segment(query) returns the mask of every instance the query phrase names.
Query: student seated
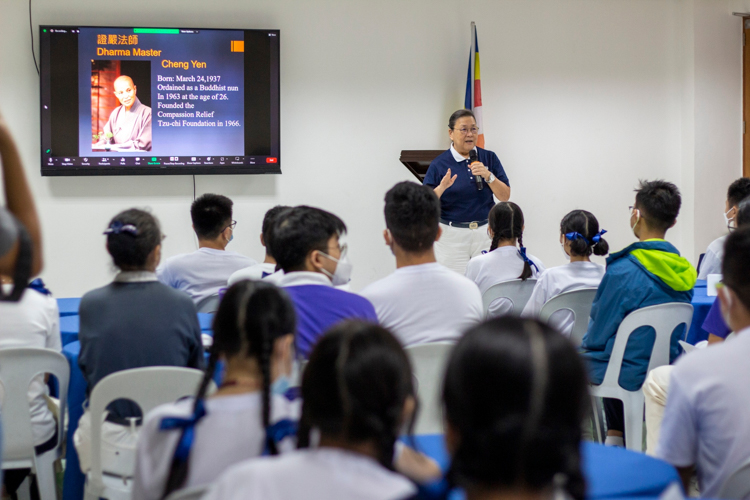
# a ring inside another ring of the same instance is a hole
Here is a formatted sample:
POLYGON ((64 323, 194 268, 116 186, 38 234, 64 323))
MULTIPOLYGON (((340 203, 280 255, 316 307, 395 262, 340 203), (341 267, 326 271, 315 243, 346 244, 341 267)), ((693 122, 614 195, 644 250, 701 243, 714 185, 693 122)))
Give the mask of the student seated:
POLYGON ((656 455, 677 467, 687 489, 692 473, 696 469, 701 496, 707 498, 717 498, 722 484, 737 468, 747 460, 750 448, 750 396, 748 392, 750 347, 750 228, 745 227, 730 233, 725 242, 722 266, 723 285, 717 290, 722 312, 730 328, 737 333, 735 338, 708 348, 694 351, 678 360, 671 374, 668 397, 657 448, 656 455))
POLYGON ((313 350, 303 375, 301 391, 303 402, 299 433, 298 450, 275 457, 250 460, 229 469, 214 485, 206 496, 205 500, 300 499, 318 500, 329 499, 391 500, 409 498, 417 490, 410 481, 393 470, 394 445, 405 423, 412 419, 415 404, 410 363, 398 340, 386 330, 376 325, 353 321, 340 324, 319 340, 313 350))
MULTIPOLYGON (((601 237, 607 230, 600 230, 598 221, 592 213, 584 210, 575 210, 568 213, 562 220, 560 226, 560 243, 564 254, 570 262, 565 265, 545 270, 538 279, 528 303, 521 314, 526 317, 537 317, 547 301, 562 293, 583 288, 598 288, 605 271, 604 267, 589 260, 591 255, 603 256, 608 254, 608 243, 601 237)), ((549 318, 549 324, 569 338, 575 322, 575 317, 571 311, 557 311, 549 318)))
POLYGON ((232 239, 236 221, 232 220, 232 210, 233 202, 225 196, 213 194, 204 194, 192 203, 191 210, 192 225, 198 239, 199 249, 191 253, 181 254, 168 258, 157 271, 159 281, 173 288, 186 292, 197 305, 201 300, 218 293, 220 289, 226 287, 228 278, 236 271, 257 264, 255 261, 238 253, 225 250, 232 239))
MULTIPOLYGON (((79 366, 86 382, 88 396, 99 381, 108 375, 122 370, 151 366, 204 367, 200 328, 194 304, 185 294, 169 288, 158 281, 155 272, 160 259, 162 234, 158 222, 149 212, 131 208, 115 216, 104 233, 107 237, 107 249, 119 271, 112 283, 87 293, 82 297, 80 305, 80 345, 79 366)), ((136 424, 140 423, 141 411, 135 404, 127 401, 116 401, 108 407, 107 421, 102 426, 102 470, 125 476, 131 475, 137 432, 136 424)), ((90 412, 86 410, 80 420, 74 439, 82 471, 86 472, 90 467, 90 412)))
POLYGON ((266 249, 264 262, 253 265, 235 272, 229 277, 227 286, 230 286, 241 280, 259 280, 271 275, 276 271, 276 261, 270 251, 270 241, 272 237, 272 229, 280 213, 292 207, 278 205, 267 211, 264 217, 262 225, 262 232, 260 236, 261 243, 266 249))
MULTIPOLYGON (((492 240, 489 253, 475 257, 470 260, 466 270, 466 276, 476 283, 483 294, 492 286, 502 282, 518 279, 525 280, 529 278, 536 278, 546 269, 541 261, 527 252, 523 244, 524 219, 523 213, 518 205, 512 202, 499 202, 490 211, 488 233, 492 240)), ((509 300, 502 298, 494 300, 489 308, 489 316, 497 316, 508 313, 511 309, 512 305, 509 300)))
POLYGON ((318 337, 335 324, 345 319, 362 319, 377 323, 377 316, 371 303, 363 297, 333 287, 348 284, 352 268, 346 257, 347 247, 339 243, 339 237, 346 232, 346 226, 340 218, 328 212, 313 207, 299 206, 284 212, 284 217, 274 225, 271 251, 284 274, 276 284, 285 288, 294 302, 297 318, 296 347, 299 354, 307 358, 318 337))
POLYGON ((458 486, 465 490, 467 500, 569 498, 580 500, 584 498, 585 482, 581 469, 581 429, 589 404, 586 370, 574 347, 569 341, 551 328, 535 320, 505 317, 490 320, 469 330, 458 343, 449 358, 443 384, 443 403, 446 425, 445 440, 452 461, 447 477, 451 486, 458 486))
POLYGON ((366 287, 360 294, 374 304, 380 324, 392 331, 404 346, 428 342, 458 339, 466 329, 481 321, 483 312, 481 295, 475 283, 436 262, 433 246, 442 233, 439 225, 440 203, 432 189, 410 182, 400 182, 387 192, 385 198, 385 224, 384 239, 396 259, 397 270, 389 276, 366 287))
MULTIPOLYGON (((750 196, 750 178, 743 177, 736 180, 729 186, 725 203, 724 217, 728 230, 732 230, 738 226, 737 215, 740 202, 744 199, 750 196)), ((724 244, 727 234, 716 239, 708 246, 703 259, 700 265, 698 279, 706 280, 709 274, 721 274, 721 263, 723 256, 724 244)))
MULTIPOLYGON (((13 348, 31 348, 50 349, 58 352, 62 350, 60 331, 59 311, 56 300, 50 295, 27 287, 18 302, 0 301, 0 349, 13 348)), ((39 375, 32 380, 28 390, 28 398, 30 406, 32 436, 36 454, 40 455, 56 447, 58 440, 56 416, 50 409, 49 404, 56 405, 49 398, 44 375, 39 375)), ((4 483, 8 494, 14 494, 31 469, 5 469, 4 474, 4 483)), ((11 278, 0 273, 0 283, 11 282, 11 278)), ((1 285, 9 296, 13 285, 1 285)), ((0 402, 3 398, 4 388, 0 384, 0 402)), ((0 210, 0 220, 4 216, 0 210)))
POLYGON ((295 318, 293 305, 287 295, 273 285, 262 282, 242 281, 229 289, 222 300, 214 321, 214 341, 205 375, 196 397, 157 407, 146 416, 138 443, 133 492, 133 497, 142 500, 160 500, 176 490, 213 483, 226 468, 247 459, 259 456, 263 453, 275 454, 281 449, 292 450, 295 442, 286 439, 277 443, 269 430, 274 424, 281 428, 291 420, 296 422, 299 417, 298 406, 284 397, 292 370, 295 318), (216 393, 206 398, 206 392, 219 360, 226 362, 223 380, 216 393), (180 421, 193 423, 181 426, 180 421))
MULTIPOLYGON (((608 365, 618 328, 628 314, 640 308, 672 302, 690 303, 696 279, 696 271, 674 246, 664 240, 667 230, 675 225, 681 204, 680 194, 676 185, 660 180, 642 182, 636 191, 635 204, 631 209, 631 229, 639 241, 608 257, 606 271, 594 299, 589 326, 581 345, 583 355, 589 363, 590 376, 592 384, 601 384, 608 365)), ((625 351, 619 381, 621 387, 630 391, 640 390, 645 378, 655 338, 654 329, 642 326, 630 335, 625 351)), ((624 420, 622 401, 604 398, 604 406, 608 429, 607 444, 623 445, 624 420)), ((681 352, 678 342, 684 332, 684 328, 676 328, 671 337, 670 362, 681 352)))

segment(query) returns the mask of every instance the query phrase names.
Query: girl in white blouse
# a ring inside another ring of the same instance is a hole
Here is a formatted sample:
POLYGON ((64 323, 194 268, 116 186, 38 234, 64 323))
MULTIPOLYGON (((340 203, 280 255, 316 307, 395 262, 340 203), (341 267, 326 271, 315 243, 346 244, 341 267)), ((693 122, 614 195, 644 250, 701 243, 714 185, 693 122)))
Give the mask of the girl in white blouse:
POLYGON ((295 500, 299 499, 318 500, 337 498, 368 500, 395 500, 410 498, 417 490, 410 481, 393 470, 394 444, 406 420, 411 420, 415 406, 410 363, 398 340, 381 326, 351 320, 335 327, 319 340, 311 354, 302 379, 303 406, 298 439, 299 450, 276 457, 249 460, 228 470, 210 490, 204 500, 295 500))
MULTIPOLYGON (((492 286, 502 282, 518 279, 525 280, 531 278, 537 278, 545 269, 541 260, 528 253, 523 244, 524 218, 521 208, 513 202, 500 202, 493 207, 489 214, 488 233, 492 240, 489 252, 473 258, 469 262, 465 275, 476 283, 483 294, 492 286)), ((500 298, 490 304, 489 311, 489 316, 499 316, 510 312, 512 304, 508 299, 500 298)))
MULTIPOLYGON (((544 304, 552 298, 562 293, 583 288, 598 288, 605 272, 605 267, 590 261, 590 255, 604 256, 608 254, 608 244, 602 236, 607 230, 600 230, 598 221, 592 213, 584 210, 573 210, 562 219, 560 226, 560 243, 563 251, 570 262, 562 266, 548 269, 542 273, 522 314, 525 318, 538 316, 544 304)), ((576 318, 570 310, 554 312, 548 323, 566 336, 570 336, 576 318)))

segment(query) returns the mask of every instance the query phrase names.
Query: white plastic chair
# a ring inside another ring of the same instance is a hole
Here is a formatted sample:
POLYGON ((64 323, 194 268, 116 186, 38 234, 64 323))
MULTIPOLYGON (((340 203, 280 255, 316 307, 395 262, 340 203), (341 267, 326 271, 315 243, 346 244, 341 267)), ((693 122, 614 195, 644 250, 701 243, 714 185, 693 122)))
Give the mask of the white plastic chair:
POLYGON ((583 288, 562 293, 554 297, 544 304, 539 315, 541 321, 548 322, 550 317, 556 312, 562 310, 566 310, 572 312, 574 316, 574 324, 569 337, 571 341, 576 347, 580 346, 582 340, 587 330, 591 311, 594 298, 598 288, 583 288))
POLYGON ((511 304, 511 310, 506 314, 519 316, 529 299, 532 293, 537 280, 532 278, 523 281, 519 279, 511 280, 499 283, 492 286, 483 293, 482 298, 485 317, 490 317, 489 309, 492 303, 496 300, 502 298, 508 299, 511 304))
POLYGON ((209 485, 203 485, 190 488, 186 488, 179 490, 175 491, 168 496, 165 500, 198 500, 204 496, 208 492, 209 485))
POLYGON ((215 313, 218 309, 220 298, 219 294, 217 293, 201 299, 196 305, 197 313, 215 313))
POLYGON ((627 391, 618 384, 624 353, 630 336, 638 327, 649 326, 655 329, 656 335, 646 374, 658 366, 668 365, 670 361, 670 342, 673 331, 680 325, 685 324, 685 332, 689 331, 693 312, 693 305, 682 303, 666 303, 636 310, 627 315, 619 326, 610 358, 602 384, 589 386, 595 413, 597 413, 594 397, 620 399, 624 405, 625 439, 629 450, 643 451, 643 432, 644 396, 642 390, 627 391))
POLYGON ((717 497, 723 499, 741 500, 750 497, 750 458, 748 458, 724 481, 717 497))
POLYGON ((41 500, 52 500, 57 499, 54 463, 61 455, 61 445, 65 438, 63 423, 66 407, 70 369, 66 358, 60 353, 52 350, 37 348, 9 348, 0 350, 0 377, 4 390, 4 396, 1 414, 3 429, 2 469, 30 468, 36 475, 41 500), (46 373, 54 375, 58 382, 60 407, 60 416, 57 423, 58 441, 54 449, 37 456, 34 449, 28 391, 32 379, 46 373))
POLYGON ((441 399, 441 391, 444 374, 449 355, 455 343, 451 342, 435 342, 410 346, 405 349, 411 361, 414 379, 416 380, 416 393, 420 403, 420 407, 414 429, 414 433, 418 435, 433 434, 442 434, 444 430, 441 399))
POLYGON ((144 415, 157 406, 174 401, 185 396, 193 395, 204 375, 200 370, 180 367, 159 366, 124 370, 109 375, 98 382, 91 393, 89 408, 91 419, 91 469, 86 475, 86 482, 84 496, 85 500, 95 500, 100 498, 130 500, 131 496, 132 483, 130 479, 102 472, 101 462, 101 431, 103 416, 108 405, 117 399, 127 399, 137 404, 144 415))

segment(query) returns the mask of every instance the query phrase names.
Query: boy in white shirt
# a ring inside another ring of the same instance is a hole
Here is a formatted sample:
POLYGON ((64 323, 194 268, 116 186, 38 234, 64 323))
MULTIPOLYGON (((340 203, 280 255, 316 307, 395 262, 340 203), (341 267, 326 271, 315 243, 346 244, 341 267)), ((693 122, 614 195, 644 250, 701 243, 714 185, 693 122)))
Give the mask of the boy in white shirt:
MULTIPOLYGON (((728 231, 737 227, 736 218, 740 202, 744 199, 750 196, 750 178, 743 177, 736 180, 729 186, 726 199, 724 216, 728 231)), ((712 242, 708 247, 699 268, 698 280, 706 280, 709 274, 720 274, 725 241, 728 235, 723 235, 712 242)))
POLYGON ((272 275, 276 272, 276 261, 270 250, 270 241, 272 238, 272 229, 280 214, 291 207, 287 206, 277 205, 266 212, 262 224, 262 232, 260 236, 260 242, 266 248, 265 258, 263 262, 248 267, 235 272, 228 279, 227 286, 230 286, 241 280, 260 280, 272 275))
POLYGON ((233 238, 233 231, 237 222, 231 219, 233 202, 225 196, 213 194, 204 194, 192 203, 191 210, 193 228, 198 238, 199 249, 191 253, 176 255, 167 259, 157 271, 158 280, 171 287, 188 293, 197 305, 201 300, 218 293, 221 288, 226 287, 228 278, 236 271, 253 265, 257 262, 236 252, 226 251, 226 247, 233 238))
MULTIPOLYGON (((563 251, 570 262, 566 265, 548 269, 542 273, 535 286, 529 301, 523 311, 522 316, 529 317, 537 317, 546 302, 561 293, 584 288, 598 288, 605 272, 605 267, 590 261, 590 255, 605 256, 608 252, 608 243, 601 237, 606 231, 600 230, 598 221, 592 213, 584 210, 573 210, 562 219, 560 227, 560 243, 563 251)), ((549 324, 569 338, 575 322, 574 315, 569 311, 557 311, 549 318, 549 324)))
POLYGON ((404 346, 437 341, 456 340, 469 328, 481 321, 483 311, 481 295, 476 285, 470 280, 437 263, 433 246, 442 233, 439 226, 440 208, 439 200, 431 189, 411 182, 400 182, 385 194, 385 213, 386 227, 383 238, 396 258, 397 270, 389 276, 369 285, 360 293, 374 305, 380 324, 391 330, 404 346))
POLYGON ((665 460, 678 468, 686 489, 695 468, 702 497, 717 497, 723 483, 747 458, 750 451, 750 395, 747 388, 750 381, 750 250, 750 228, 741 228, 727 236, 722 267, 723 283, 717 296, 727 325, 738 334, 735 339, 693 352, 677 361, 671 375, 668 397, 656 452, 656 456, 665 460))

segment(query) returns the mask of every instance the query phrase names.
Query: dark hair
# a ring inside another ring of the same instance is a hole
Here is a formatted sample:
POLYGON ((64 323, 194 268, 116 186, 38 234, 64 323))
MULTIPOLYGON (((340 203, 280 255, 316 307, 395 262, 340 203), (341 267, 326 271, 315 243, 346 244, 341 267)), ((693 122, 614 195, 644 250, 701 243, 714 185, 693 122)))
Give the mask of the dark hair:
POLYGON ((451 114, 448 125, 450 130, 453 130, 456 122, 457 121, 462 118, 469 117, 473 118, 476 122, 476 117, 472 111, 468 109, 460 109, 451 114))
POLYGON ((194 201, 191 206, 191 216, 194 229, 198 237, 205 240, 212 240, 217 238, 220 234, 232 222, 232 210, 233 202, 226 196, 208 193, 201 196, 194 201))
POLYGON ((143 210, 133 208, 119 213, 111 219, 108 228, 112 228, 128 226, 134 226, 136 231, 121 230, 107 234, 107 249, 113 259, 115 266, 124 271, 140 270, 146 265, 148 257, 155 248, 161 243, 162 235, 158 220, 151 214, 143 210))
POLYGON ((594 255, 601 256, 607 255, 609 250, 608 243, 601 235, 597 241, 593 241, 593 238, 598 235, 600 230, 598 221, 592 213, 584 210, 573 210, 566 215, 562 220, 560 226, 561 234, 565 235, 574 232, 580 234, 583 238, 578 237, 570 240, 570 246, 571 254, 577 256, 589 256, 593 253, 594 255))
POLYGON ((270 243, 273 238, 273 227, 280 214, 292 207, 286 206, 278 205, 266 211, 262 224, 262 232, 266 250, 266 254, 272 257, 274 257, 270 250, 270 243))
POLYGON ((397 184, 386 193, 384 210, 386 225, 397 244, 406 252, 422 253, 432 248, 438 233, 440 214, 440 201, 432 189, 412 182, 405 181, 397 184))
POLYGON ((750 224, 750 196, 742 200, 738 205, 738 209, 737 214, 735 219, 737 227, 741 227, 750 224))
POLYGON ((724 256, 722 262, 722 271, 723 281, 728 287, 732 289, 746 308, 750 310, 750 227, 744 226, 729 234, 724 245, 724 256))
MULTIPOLYGON (((490 211, 488 217, 489 221, 489 225, 493 232, 493 236, 491 245, 490 252, 496 249, 501 241, 508 240, 517 240, 521 249, 525 252, 525 248, 523 245, 523 237, 524 217, 521 208, 515 203, 508 201, 497 203, 490 211)), ((525 280, 532 276, 532 271, 528 259, 524 257, 524 267, 519 279, 525 280)))
MULTIPOLYGON (((214 338, 207 367, 195 398, 194 415, 197 415, 215 371, 220 357, 229 358, 241 354, 254 358, 258 361, 262 375, 262 420, 264 428, 268 429, 270 425, 271 403, 271 370, 270 363, 275 340, 295 331, 296 321, 293 303, 286 293, 272 284, 260 281, 243 280, 229 288, 221 301, 213 322, 214 338)), ((189 473, 189 459, 180 460, 175 457, 172 462, 163 497, 182 487, 189 473)), ((263 445, 271 455, 277 454, 276 442, 267 434, 263 445)))
POLYGON ((636 194, 635 207, 639 209, 651 228, 662 231, 668 230, 675 222, 680 210, 681 204, 681 196, 678 188, 673 184, 663 180, 645 181, 641 180, 638 189, 636 189, 636 194))
POLYGON ((731 183, 727 192, 727 201, 730 208, 738 205, 744 199, 750 196, 750 178, 742 177, 731 183))
POLYGON ((581 427, 586 415, 588 398, 586 369, 574 346, 558 332, 536 320, 504 317, 486 321, 468 331, 458 342, 451 354, 444 377, 443 398, 446 419, 451 428, 456 431, 459 442, 447 477, 451 483, 464 487, 475 485, 485 488, 510 488, 521 485, 538 491, 552 486, 558 473, 566 475, 565 489, 574 499, 583 499, 585 491, 585 483, 581 470, 581 427))
MULTIPOLYGON (((351 443, 376 442, 379 463, 393 471, 393 450, 395 442, 402 428, 402 416, 406 399, 414 394, 410 364, 409 360, 398 340, 387 330, 380 326, 360 321, 346 321, 332 328, 318 341, 312 352, 303 375, 301 389, 303 404, 298 439, 298 448, 307 448, 310 443, 310 431, 315 427, 324 436, 333 436, 351 443)), ((409 424, 409 430, 413 423, 413 417, 409 424)))
POLYGON ((274 225, 273 236, 270 246, 271 253, 277 261, 277 266, 287 272, 296 271, 303 268, 307 255, 314 250, 328 253, 328 240, 332 237, 346 232, 346 227, 343 221, 333 214, 320 209, 307 206, 298 206, 283 212, 274 225))

